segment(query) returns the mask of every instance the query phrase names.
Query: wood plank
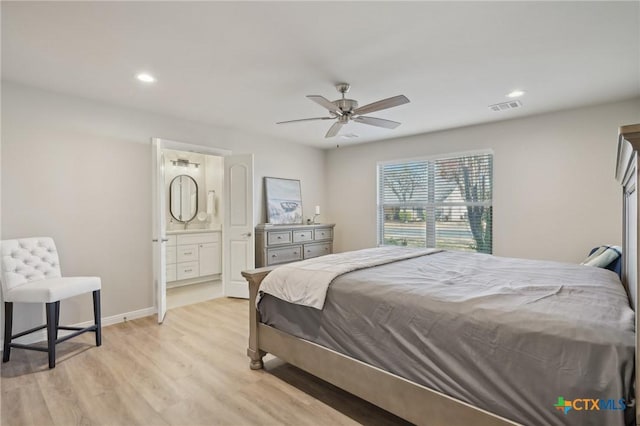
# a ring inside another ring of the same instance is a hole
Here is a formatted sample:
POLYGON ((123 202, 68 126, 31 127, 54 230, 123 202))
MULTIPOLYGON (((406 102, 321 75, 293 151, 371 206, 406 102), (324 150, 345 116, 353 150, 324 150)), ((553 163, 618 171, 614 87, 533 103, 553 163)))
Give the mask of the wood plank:
POLYGON ((92 334, 83 335, 57 346, 58 358, 55 369, 48 370, 47 354, 16 349, 12 350, 10 362, 2 364, 0 382, 2 407, 0 421, 2 425, 182 425, 254 425, 258 424, 341 425, 367 424, 378 425, 407 424, 399 418, 271 356, 266 357, 266 370, 253 371, 247 366, 246 349, 249 333, 249 301, 236 299, 218 299, 170 310, 163 325, 157 325, 155 315, 103 328, 103 346, 95 348, 92 334))

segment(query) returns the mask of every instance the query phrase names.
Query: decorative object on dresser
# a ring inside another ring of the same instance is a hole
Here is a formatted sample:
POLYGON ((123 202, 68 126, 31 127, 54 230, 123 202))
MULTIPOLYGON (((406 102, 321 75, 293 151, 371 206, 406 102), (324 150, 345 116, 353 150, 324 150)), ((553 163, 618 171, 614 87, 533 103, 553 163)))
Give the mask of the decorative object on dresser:
POLYGON ((285 179, 269 177, 265 177, 264 180, 267 216, 268 224, 302 224, 303 218, 300 181, 292 179, 285 179))
POLYGON ((196 232, 190 231, 182 233, 174 233, 168 235, 166 255, 166 272, 168 287, 173 287, 211 280, 213 275, 221 274, 221 265, 220 232, 211 231, 196 232))
POLYGON ((335 224, 317 224, 311 225, 277 226, 266 224, 261 224, 256 227, 256 267, 275 265, 331 254, 333 250, 333 231, 335 224))

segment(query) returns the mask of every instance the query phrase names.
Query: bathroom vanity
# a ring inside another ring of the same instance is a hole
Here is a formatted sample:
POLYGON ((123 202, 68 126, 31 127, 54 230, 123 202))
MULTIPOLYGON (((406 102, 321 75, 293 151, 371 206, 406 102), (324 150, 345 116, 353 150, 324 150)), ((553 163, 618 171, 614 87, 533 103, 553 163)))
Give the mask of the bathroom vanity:
POLYGON ((207 229, 196 229, 192 230, 167 231, 166 267, 167 287, 174 287, 217 279, 216 275, 221 274, 221 232, 207 229))

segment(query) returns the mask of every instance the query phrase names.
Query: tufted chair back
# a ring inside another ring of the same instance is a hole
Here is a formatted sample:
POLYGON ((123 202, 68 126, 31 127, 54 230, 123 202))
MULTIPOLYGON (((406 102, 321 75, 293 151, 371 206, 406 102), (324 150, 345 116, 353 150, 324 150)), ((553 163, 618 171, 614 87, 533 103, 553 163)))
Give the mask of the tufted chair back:
POLYGON ((58 254, 53 239, 48 237, 37 237, 31 238, 8 240, 3 240, 0 247, 1 261, 1 273, 0 278, 2 285, 3 295, 9 290, 32 281, 61 277, 61 273, 58 254))

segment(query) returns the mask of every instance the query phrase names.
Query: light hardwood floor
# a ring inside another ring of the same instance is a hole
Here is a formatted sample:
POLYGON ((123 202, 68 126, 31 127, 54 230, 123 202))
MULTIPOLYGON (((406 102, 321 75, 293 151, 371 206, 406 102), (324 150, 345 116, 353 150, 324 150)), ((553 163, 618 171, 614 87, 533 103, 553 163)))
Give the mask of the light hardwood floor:
POLYGON ((46 353, 12 349, 11 361, 2 365, 0 383, 1 390, 0 421, 3 426, 22 425, 265 425, 277 424, 298 425, 347 425, 356 424, 379 425, 406 424, 399 418, 275 358, 266 356, 264 371, 252 371, 245 353, 248 339, 248 301, 224 298, 170 310, 163 325, 159 326, 155 317, 143 318, 103 328, 103 346, 95 348, 92 332, 58 345, 57 367, 49 371, 46 353))

